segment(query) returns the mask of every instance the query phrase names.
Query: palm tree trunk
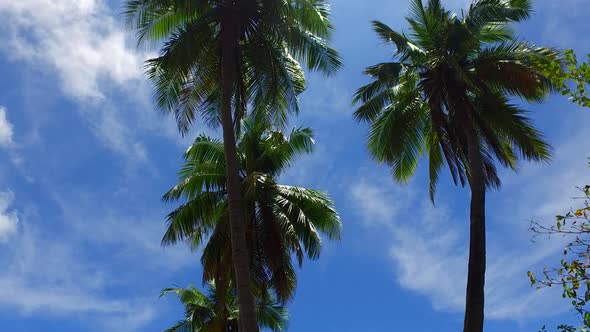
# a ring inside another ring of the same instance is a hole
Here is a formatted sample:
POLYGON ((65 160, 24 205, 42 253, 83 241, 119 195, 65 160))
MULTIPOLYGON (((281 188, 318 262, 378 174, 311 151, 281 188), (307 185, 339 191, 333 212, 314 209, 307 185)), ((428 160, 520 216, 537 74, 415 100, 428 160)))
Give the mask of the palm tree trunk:
POLYGON ((214 331, 222 331, 226 329, 225 324, 229 315, 226 309, 226 300, 228 292, 228 282, 227 275, 223 269, 219 267, 215 281, 215 290, 217 298, 217 301, 214 309, 215 311, 216 320, 214 322, 215 324, 211 330, 214 331))
POLYGON ((468 154, 470 175, 469 181, 471 190, 470 221, 470 238, 466 303, 464 325, 463 332, 482 332, 484 320, 484 292, 486 260, 486 242, 485 219, 485 197, 486 189, 482 158, 479 145, 480 145, 479 138, 474 128, 468 128, 467 133, 468 154))
MULTIPOLYGON (((232 257, 234 266, 236 286, 239 303, 239 331, 244 332, 259 332, 256 315, 254 298, 250 288, 250 275, 249 260, 241 202, 241 187, 236 149, 236 143, 232 118, 231 105, 233 90, 233 84, 236 78, 236 54, 238 35, 235 16, 228 13, 224 19, 221 32, 222 46, 221 78, 222 82, 221 120, 223 132, 224 149, 226 160, 226 171, 232 250, 232 257)), ((227 11, 232 12, 232 1, 227 1, 227 11)))

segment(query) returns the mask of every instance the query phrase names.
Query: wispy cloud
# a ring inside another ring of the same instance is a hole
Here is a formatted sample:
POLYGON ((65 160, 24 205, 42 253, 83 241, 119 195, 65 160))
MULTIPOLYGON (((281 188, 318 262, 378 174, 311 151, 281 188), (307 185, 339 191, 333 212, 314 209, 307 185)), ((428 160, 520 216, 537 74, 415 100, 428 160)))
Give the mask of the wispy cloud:
POLYGON ((399 200, 397 200, 396 193, 392 193, 388 188, 388 186, 377 186, 369 182, 365 179, 361 178, 360 181, 353 185, 351 188, 350 194, 353 201, 362 208, 359 213, 366 225, 381 227, 383 226, 390 227, 394 216, 399 213, 399 200))
POLYGON ((127 45, 125 35, 121 30, 106 4, 101 0, 65 0, 59 1, 43 0, 5 1, 0 4, 0 16, 4 20, 3 29, 8 37, 8 42, 5 46, 8 55, 19 60, 23 58, 36 64, 49 65, 55 69, 61 80, 63 92, 67 95, 86 98, 105 96, 99 84, 102 79, 122 84, 140 77, 143 57, 127 45))
POLYGON ((19 213, 8 209, 14 197, 11 191, 0 193, 0 235, 5 234, 3 227, 5 220, 19 224, 18 232, 15 228, 5 240, 0 253, 0 263, 4 267, 0 272, 0 306, 14 309, 22 315, 40 314, 59 317, 78 317, 95 322, 95 330, 124 331, 138 331, 156 317, 158 312, 157 287, 176 281, 165 277, 186 267, 194 259, 188 249, 179 247, 164 251, 159 245, 162 228, 159 215, 128 213, 110 207, 111 203, 102 203, 97 195, 70 195, 63 192, 56 194, 59 212, 55 217, 40 216, 34 207, 19 213), (150 273, 149 280, 143 277, 150 273))
MULTIPOLYGON (((137 327, 141 327, 137 322, 137 317, 142 317, 143 324, 149 322, 155 314, 152 301, 139 298, 131 298, 120 295, 116 296, 107 296, 104 292, 106 288, 113 287, 112 275, 102 270, 100 264, 79 254, 75 247, 68 245, 68 241, 49 241, 42 235, 42 231, 31 224, 25 224, 22 232, 11 240, 10 249, 3 248, 2 262, 4 267, 0 275, 0 306, 15 308, 23 315, 39 314, 57 316, 84 317, 88 320, 95 321, 98 330, 113 321, 122 322, 127 319, 137 327)), ((127 331, 119 328, 112 331, 127 331)))
MULTIPOLYGON (((149 54, 134 47, 113 11, 104 0, 64 0, 60 1, 42 0, 0 2, 0 18, 3 22, 0 33, 5 42, 0 46, 0 50, 8 60, 27 64, 30 69, 46 72, 52 81, 51 88, 57 87, 66 96, 77 102, 80 115, 102 144, 108 148, 127 157, 132 161, 145 161, 148 153, 140 136, 146 131, 176 140, 177 136, 172 121, 160 121, 151 106, 150 86, 143 78, 143 63, 149 54)), ((34 105, 36 113, 45 105, 34 105)))
POLYGON ((393 242, 389 252, 391 258, 395 265, 398 281, 401 286, 414 291, 430 298, 434 309, 448 311, 459 311, 463 309, 466 268, 466 246, 461 233, 454 226, 447 210, 441 207, 433 208, 427 200, 420 203, 415 202, 412 208, 416 213, 406 222, 402 224, 396 224, 392 230, 393 242))
MULTIPOLYGON (((129 207, 127 211, 125 207, 114 202, 128 193, 125 189, 122 193, 115 194, 117 198, 112 201, 104 199, 102 193, 87 193, 75 189, 73 193, 55 192, 52 195, 56 203, 60 206, 61 218, 67 225, 70 235, 82 243, 89 243, 93 246, 101 246, 102 250, 109 249, 115 251, 122 260, 136 263, 142 261, 142 257, 149 257, 149 261, 141 263, 137 270, 155 270, 166 268, 172 271, 184 268, 193 261, 193 255, 186 247, 181 245, 168 248, 162 248, 160 242, 165 230, 164 213, 157 209, 142 208, 138 209, 129 207), (88 216, 88 210, 98 210, 102 212, 88 216)), ((127 205, 135 204, 132 199, 124 199, 127 205)))
POLYGON ((6 108, 0 105, 0 147, 8 147, 12 146, 13 142, 13 128, 12 124, 8 121, 6 113, 6 108))
MULTIPOLYGON (((418 188, 414 185, 400 188, 386 179, 375 177, 360 178, 350 190, 349 196, 358 214, 373 232, 377 227, 381 232, 388 232, 392 240, 388 250, 397 282, 402 286, 430 299, 434 310, 460 313, 464 308, 464 296, 466 280, 468 239, 468 214, 455 202, 439 199, 436 207, 432 206, 426 196, 426 188, 418 188), (414 192, 424 192, 424 197, 412 194, 414 192)), ((529 318, 555 315, 566 310, 568 306, 556 306, 562 299, 554 290, 535 292, 529 285, 526 276, 526 270, 540 268, 563 247, 562 241, 552 241, 540 247, 532 245, 526 226, 537 206, 552 202, 556 197, 550 194, 537 201, 520 198, 516 187, 522 188, 524 182, 532 183, 531 191, 551 193, 547 183, 534 184, 533 179, 525 177, 517 183, 513 183, 501 194, 512 202, 502 206, 506 214, 490 207, 488 215, 488 226, 489 242, 486 290, 487 297, 486 314, 488 318, 518 321, 529 318), (517 240, 508 242, 506 234, 517 240)), ((554 179, 556 185, 567 185, 563 177, 554 179)), ((553 172, 566 175, 570 173, 566 167, 553 172)), ((439 196, 452 197, 446 191, 439 196)), ((544 176, 557 175, 552 172, 544 176)), ((491 202, 497 203, 498 197, 491 202)))
POLYGON ((10 210, 10 208, 14 200, 14 196, 13 192, 8 190, 9 191, 0 191, 0 244, 9 241, 17 232, 19 221, 16 211, 10 210))
MULTIPOLYGON (((143 168, 118 176, 119 169, 113 168, 113 177, 104 177, 90 188, 81 188, 87 182, 65 173, 72 186, 64 190, 59 176, 48 175, 37 178, 36 194, 44 198, 39 206, 25 207, 25 211, 10 209, 14 195, 10 191, 0 195, 0 280, 0 306, 15 314, 76 318, 91 322, 91 329, 101 331, 134 331, 142 329, 166 308, 159 307, 157 289, 177 281, 171 275, 185 268, 194 258, 188 249, 183 247, 162 249, 159 244, 163 228, 163 213, 155 206, 144 201, 134 207, 133 199, 143 195, 136 193, 122 193, 128 186, 136 190, 146 179, 136 182, 138 177, 156 170, 148 161, 149 153, 144 138, 165 137, 179 143, 173 121, 163 121, 152 108, 149 85, 142 77, 142 61, 149 55, 134 48, 112 9, 102 0, 25 0, 13 2, 0 2, 0 35, 5 41, 0 47, 5 60, 26 65, 24 71, 40 71, 47 80, 33 88, 55 90, 73 102, 49 106, 32 98, 21 112, 54 111, 57 119, 64 105, 77 111, 81 121, 68 125, 84 125, 93 133, 99 143, 134 164, 140 162, 143 168), (35 212, 38 207, 44 215, 35 212)), ((64 162, 81 167, 72 155, 51 145, 52 137, 39 137, 18 142, 18 165, 27 165, 38 158, 37 145, 48 148, 43 153, 53 156, 52 163, 58 167, 64 162)), ((0 140, 13 143, 12 125, 0 121, 0 140)), ((35 122, 36 114, 23 119, 35 122)), ((77 145, 81 150, 97 148, 77 145)), ((34 126, 39 135, 47 134, 34 126)), ((0 120, 6 119, 3 108, 0 120)), ((17 131, 18 137, 27 133, 17 131)), ((157 194, 152 199, 157 202, 157 194)))
POLYGON ((535 10, 535 14, 529 23, 540 32, 544 43, 550 43, 550 46, 562 48, 573 48, 581 52, 587 53, 590 46, 590 42, 585 38, 580 38, 580 31, 586 29, 571 22, 583 22, 590 14, 590 8, 586 0, 562 0, 560 1, 534 1, 535 10))

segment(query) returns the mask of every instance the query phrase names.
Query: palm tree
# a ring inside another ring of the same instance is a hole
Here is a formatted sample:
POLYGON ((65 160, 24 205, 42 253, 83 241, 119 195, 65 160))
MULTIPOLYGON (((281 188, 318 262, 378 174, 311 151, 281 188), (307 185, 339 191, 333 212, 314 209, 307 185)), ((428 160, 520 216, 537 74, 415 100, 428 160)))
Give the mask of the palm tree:
POLYGON ((414 173, 421 155, 425 153, 429 160, 430 196, 432 201, 440 171, 446 161, 455 184, 468 184, 471 190, 470 237, 468 273, 464 332, 480 332, 483 328, 485 268, 485 190, 500 186, 496 163, 516 170, 518 157, 528 160, 547 161, 550 157, 550 148, 528 118, 525 110, 508 100, 512 95, 531 101, 542 100, 552 89, 550 82, 541 72, 538 65, 559 56, 554 50, 536 47, 529 43, 518 41, 510 27, 510 22, 518 22, 532 15, 530 0, 475 0, 461 18, 444 9, 439 0, 429 0, 425 6, 421 0, 411 0, 411 16, 407 18, 411 31, 408 35, 397 32, 381 22, 373 21, 373 28, 382 40, 395 46, 394 60, 369 67, 364 72, 374 80, 357 90, 353 101, 359 106, 354 115, 358 121, 371 123, 368 138, 368 148, 377 161, 389 164, 394 178, 402 183, 408 181, 414 173))
MULTIPOLYGON (((219 295, 214 282, 209 282, 207 294, 205 294, 195 287, 191 285, 187 288, 170 288, 162 290, 161 297, 170 294, 175 294, 180 300, 185 307, 185 318, 163 332, 230 332, 240 331, 238 327, 239 307, 234 291, 231 287, 227 287, 223 295, 223 306, 219 306, 219 295)), ((282 331, 288 325, 288 314, 287 309, 283 306, 268 292, 263 296, 259 297, 256 304, 256 308, 259 326, 274 331, 282 331)))
POLYGON ((234 126, 238 127, 248 104, 282 124, 286 121, 286 111, 297 111, 297 96, 305 87, 304 73, 297 60, 304 61, 308 68, 331 74, 341 65, 339 55, 325 43, 330 37, 333 28, 328 19, 329 8, 324 0, 304 0, 282 1, 255 0, 127 0, 124 12, 128 26, 137 31, 139 43, 164 41, 159 57, 147 61, 147 74, 155 84, 157 104, 164 110, 174 112, 180 132, 185 135, 199 114, 207 123, 215 125, 221 120, 227 167, 227 187, 237 291, 242 313, 241 318, 245 332, 258 331, 254 309, 254 300, 249 285, 250 275, 240 194, 239 166, 236 153, 234 126))
MULTIPOLYGON (((296 128, 286 137, 281 131, 269 129, 269 125, 259 118, 250 116, 244 120, 237 147, 243 209, 245 218, 245 230, 247 246, 250 253, 251 282, 257 294, 270 287, 282 303, 292 298, 296 283, 296 275, 292 260, 293 254, 300 267, 306 255, 310 260, 319 258, 322 245, 320 234, 325 234, 330 239, 338 239, 341 231, 341 223, 332 201, 325 193, 311 189, 277 184, 276 180, 298 155, 311 152, 313 147, 313 136, 310 128, 296 128)), ((181 170, 179 183, 163 196, 166 202, 182 200, 187 201, 168 215, 168 228, 161 242, 165 245, 173 244, 186 239, 190 240, 194 248, 204 245, 201 261, 204 269, 203 279, 224 282, 231 274, 233 263, 232 249, 228 195, 225 177, 225 154, 222 141, 204 136, 199 136, 185 154, 186 162, 181 170)))

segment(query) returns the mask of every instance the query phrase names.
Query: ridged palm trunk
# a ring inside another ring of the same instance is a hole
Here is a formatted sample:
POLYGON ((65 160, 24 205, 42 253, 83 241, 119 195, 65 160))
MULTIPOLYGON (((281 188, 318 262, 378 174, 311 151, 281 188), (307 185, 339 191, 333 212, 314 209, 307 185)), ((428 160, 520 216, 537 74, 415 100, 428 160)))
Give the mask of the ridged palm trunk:
POLYGON ((470 177, 469 181, 471 190, 470 221, 470 238, 467 285, 466 296, 466 303, 464 325, 463 332, 482 332, 484 320, 484 294, 486 259, 486 242, 485 219, 485 198, 486 188, 485 179, 483 171, 483 162, 479 146, 480 146, 479 137, 473 128, 468 128, 467 133, 468 156, 470 171, 470 177))
MULTIPOLYGON (((240 332, 259 332, 255 308, 255 301, 250 288, 250 279, 249 256, 245 234, 245 229, 241 201, 241 185, 239 175, 239 168, 236 150, 236 143, 232 115, 232 107, 231 103, 233 90, 233 84, 236 78, 236 51, 238 44, 237 18, 229 13, 224 19, 221 32, 222 44, 221 78, 222 84, 221 118, 223 133, 224 150, 226 158, 226 173, 232 249, 232 257, 234 266, 236 286, 239 303, 239 327, 240 332)), ((227 1, 228 12, 232 12, 232 1, 227 1)))
POLYGON ((210 331, 223 331, 224 327, 224 323, 226 322, 229 315, 226 308, 226 301, 228 286, 228 282, 222 270, 215 279, 215 289, 217 300, 215 308, 215 312, 217 318, 212 325, 210 331))

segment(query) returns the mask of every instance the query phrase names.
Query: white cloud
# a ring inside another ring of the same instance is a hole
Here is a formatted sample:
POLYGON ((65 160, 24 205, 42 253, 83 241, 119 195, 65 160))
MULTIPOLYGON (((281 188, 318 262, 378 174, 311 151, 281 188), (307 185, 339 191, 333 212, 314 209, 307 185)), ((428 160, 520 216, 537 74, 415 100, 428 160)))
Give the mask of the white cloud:
POLYGON ((590 9, 587 0, 562 0, 560 1, 534 1, 535 13, 531 20, 530 24, 540 31, 543 41, 551 46, 562 48, 573 48, 585 53, 587 53, 590 43, 587 38, 580 38, 580 29, 584 29, 585 20, 590 14, 590 9), (583 25, 575 24, 579 22, 583 25))
POLYGON ((17 232, 18 230, 19 219, 16 211, 9 211, 9 209, 14 200, 14 194, 10 191, 0 191, 0 243, 9 241, 17 232))
POLYGON ((113 194, 116 200, 124 199, 129 208, 116 206, 113 202, 106 202, 99 193, 87 193, 82 191, 64 192, 55 192, 51 195, 60 208, 63 220, 68 222, 68 229, 75 237, 84 242, 115 250, 122 259, 136 261, 150 256, 149 262, 142 264, 141 268, 154 270, 167 266, 171 269, 181 269, 194 261, 194 256, 185 246, 181 245, 163 249, 160 242, 165 230, 164 213, 156 213, 149 209, 131 210, 131 206, 137 204, 127 197, 130 192, 126 189, 121 189, 121 192, 113 194), (101 212, 91 215, 87 215, 90 210, 101 212))
POLYGON ((398 207, 394 195, 387 190, 385 186, 375 186, 368 183, 365 179, 361 179, 360 181, 351 187, 351 197, 355 202, 355 203, 363 208, 359 211, 363 218, 363 220, 367 225, 376 226, 391 225, 394 214, 398 212, 398 207))
MULTIPOLYGON (((112 202, 107 202, 96 193, 73 193, 55 192, 56 203, 60 213, 52 217, 39 215, 33 207, 21 214, 20 231, 11 237, 11 246, 6 246, 0 253, 0 307, 7 308, 16 314, 25 316, 42 314, 51 317, 74 317, 93 322, 93 331, 140 331, 160 313, 166 310, 157 298, 159 288, 168 285, 176 280, 167 274, 174 275, 196 259, 186 247, 180 246, 164 250, 159 245, 163 224, 158 213, 150 215, 114 210, 112 202)), ((12 192, 0 193, 0 223, 13 197, 12 192)))
POLYGON ((390 248, 390 256, 394 263, 399 284, 403 287, 414 291, 422 295, 430 297, 434 310, 459 311, 463 308, 467 256, 461 233, 455 229, 461 225, 454 226, 445 208, 433 208, 429 202, 423 202, 414 209, 417 213, 413 214, 410 222, 397 223, 392 227, 393 243, 390 248))
POLYGON ((106 102, 99 107, 95 107, 81 111, 86 121, 95 134, 98 140, 105 146, 113 151, 120 153, 128 157, 130 160, 142 162, 147 161, 148 156, 147 151, 144 145, 136 136, 136 130, 133 130, 131 126, 122 115, 119 110, 113 107, 107 102, 106 102))
POLYGON ((65 287, 57 287, 54 285, 48 285, 48 287, 41 287, 34 285, 28 285, 24 284, 20 281, 10 277, 5 277, 0 279, 0 293, 3 298, 0 303, 15 305, 19 307, 24 313, 31 313, 37 311, 62 315, 77 313, 88 313, 113 314, 126 313, 130 308, 130 304, 125 302, 121 302, 114 300, 103 299, 93 296, 86 291, 81 291, 75 290, 65 287))
MULTIPOLYGON (((395 185, 391 182, 362 178, 350 190, 350 199, 357 213, 367 225, 379 227, 380 231, 389 232, 392 240, 388 250, 396 279, 400 286, 428 298, 435 310, 458 313, 464 310, 468 244, 468 214, 451 211, 461 211, 461 208, 450 210, 440 198, 436 207, 432 206, 426 197, 420 199, 411 194, 416 188, 394 189, 395 185)), ((535 292, 528 283, 526 272, 530 269, 535 269, 562 248, 560 241, 553 241, 540 247, 531 247, 530 237, 524 224, 517 221, 527 221, 520 215, 511 215, 512 226, 500 224, 502 228, 497 227, 499 219, 492 211, 488 209, 488 265, 486 281, 486 316, 491 319, 516 320, 553 315, 568 309, 567 305, 555 306, 562 299, 554 290, 535 292), (506 241, 505 231, 519 241, 506 241)), ((514 205, 524 203, 513 201, 514 205)), ((509 212, 516 210, 506 207, 509 212)), ((425 196, 427 188, 422 188, 425 196)))
POLYGON ((12 136, 13 138, 13 128, 12 124, 8 121, 6 113, 6 108, 1 106, 0 107, 0 147, 10 147, 13 143, 12 136))
MULTIPOLYGON (((117 17, 103 0, 23 0, 23 1, 0 1, 0 19, 4 23, 0 27, 0 35, 5 41, 0 48, 9 60, 28 63, 29 67, 47 73, 54 82, 46 83, 52 87, 57 86, 65 96, 72 98, 78 102, 80 115, 103 145, 110 149, 127 157, 133 161, 145 161, 147 157, 146 149, 138 137, 146 128, 168 137, 177 137, 170 121, 163 122, 153 114, 149 86, 143 78, 143 61, 150 56, 145 52, 138 51, 129 40, 117 17), (122 93, 123 98, 115 98, 118 90, 122 93)), ((45 105, 36 105, 35 113, 44 109, 45 105)))
POLYGON ((57 315, 69 315, 78 313, 110 316, 118 321, 127 316, 144 317, 144 323, 152 318, 145 315, 152 310, 139 302, 135 303, 126 299, 118 300, 99 295, 108 282, 109 276, 94 263, 78 256, 75 248, 69 246, 75 241, 54 241, 30 224, 25 225, 23 232, 18 235, 17 230, 19 220, 16 211, 7 211, 14 200, 14 194, 10 191, 2 191, 0 195, 0 242, 10 240, 12 246, 3 248, 0 258, 3 268, 0 272, 0 305, 15 307, 25 314, 41 311, 57 315))
POLYGON ((114 286, 117 282, 116 277, 105 270, 101 263, 80 255, 80 250, 76 248, 73 239, 62 237, 63 241, 54 241, 42 235, 43 232, 28 223, 23 233, 18 236, 13 247, 2 254, 3 269, 0 273, 0 306, 15 308, 23 315, 37 314, 41 312, 45 315, 75 317, 86 317, 86 320, 96 320, 96 326, 101 327, 114 326, 105 330, 118 331, 136 331, 154 318, 155 314, 153 301, 146 301, 145 299, 125 297, 121 295, 111 296, 105 294, 105 288, 114 286), (128 330, 122 326, 129 326, 128 330))
MULTIPOLYGON (((549 126, 556 133, 548 139, 554 143, 553 163, 549 164, 537 163, 523 164, 519 172, 503 171, 503 189, 488 193, 487 210, 488 260, 486 278, 486 316, 493 319, 521 320, 555 315, 569 309, 568 303, 562 299, 557 288, 533 291, 526 276, 527 271, 542 271, 544 266, 555 266, 559 261, 560 254, 568 239, 556 237, 531 243, 530 220, 552 223, 555 215, 566 212, 574 203, 571 198, 580 194, 574 187, 590 183, 590 170, 587 163, 590 150, 586 143, 585 134, 578 124, 588 122, 590 115, 586 110, 573 110, 559 122, 546 121, 540 126, 549 126)), ((393 240, 388 248, 396 280, 401 286, 428 298, 436 310, 461 313, 464 309, 468 244, 468 191, 455 188, 442 188, 438 194, 436 208, 428 200, 424 174, 418 174, 418 183, 405 187, 398 186, 385 176, 359 178, 356 184, 350 188, 349 197, 358 214, 369 225, 377 224, 380 230, 387 230, 393 240)), ((358 174, 368 174, 363 170, 358 174)))
POLYGON ((18 59, 24 59, 40 64, 50 64, 57 72, 63 83, 63 90, 65 94, 77 97, 99 97, 104 96, 99 87, 99 81, 103 79, 122 84, 141 77, 141 68, 143 57, 127 45, 124 32, 120 29, 105 3, 100 0, 63 0, 59 1, 47 0, 23 0, 0 2, 0 16, 3 20, 4 31, 8 36, 8 42, 5 46, 9 56, 18 59))

